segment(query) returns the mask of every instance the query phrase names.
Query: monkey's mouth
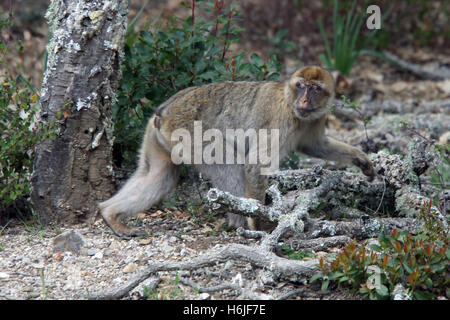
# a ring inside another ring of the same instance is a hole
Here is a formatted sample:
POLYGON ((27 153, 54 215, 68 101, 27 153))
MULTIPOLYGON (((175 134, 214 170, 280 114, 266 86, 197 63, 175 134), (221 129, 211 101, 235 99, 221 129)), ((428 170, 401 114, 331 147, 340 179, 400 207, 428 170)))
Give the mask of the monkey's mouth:
POLYGON ((306 117, 318 110, 318 108, 297 108, 297 111, 300 116, 305 117, 306 117))

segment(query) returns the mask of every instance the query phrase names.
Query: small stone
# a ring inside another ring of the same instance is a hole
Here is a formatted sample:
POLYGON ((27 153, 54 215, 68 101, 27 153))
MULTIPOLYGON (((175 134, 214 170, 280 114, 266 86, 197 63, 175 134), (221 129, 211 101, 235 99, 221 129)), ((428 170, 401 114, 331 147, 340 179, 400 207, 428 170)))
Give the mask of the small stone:
POLYGON ((143 212, 139 213, 136 215, 139 219, 144 219, 148 217, 149 216, 145 213, 141 213, 143 212))
POLYGON ((0 279, 8 279, 9 278, 9 274, 2 272, 0 272, 0 279))
POLYGON ((137 264, 133 262, 131 263, 130 263, 123 268, 123 272, 126 273, 131 273, 135 272, 137 268, 137 264))
POLYGON ((74 231, 74 230, 70 230, 72 231, 65 232, 57 236, 53 239, 53 248, 54 252, 61 252, 70 251, 78 254, 79 253, 81 248, 84 244, 84 242, 80 234, 74 231))
POLYGON ((198 299, 201 300, 206 300, 210 298, 210 294, 206 293, 202 293, 198 295, 198 299))
POLYGON ((62 258, 61 252, 57 252, 53 255, 53 259, 56 261, 60 261, 62 258))
POLYGON ((94 258, 97 259, 102 259, 103 258, 103 254, 100 250, 99 252, 95 253, 94 258))
POLYGON ((87 251, 87 255, 90 256, 94 256, 97 252, 97 250, 95 249, 90 249, 87 251))
POLYGON ((178 237, 172 236, 168 239, 169 243, 174 243, 178 241, 180 239, 176 238, 178 237))
POLYGON ((109 249, 116 250, 120 250, 121 248, 118 242, 116 241, 112 241, 109 247, 109 249))
POLYGON ((148 239, 143 239, 139 240, 139 244, 142 245, 147 245, 151 243, 153 239, 151 238, 146 238, 148 239))

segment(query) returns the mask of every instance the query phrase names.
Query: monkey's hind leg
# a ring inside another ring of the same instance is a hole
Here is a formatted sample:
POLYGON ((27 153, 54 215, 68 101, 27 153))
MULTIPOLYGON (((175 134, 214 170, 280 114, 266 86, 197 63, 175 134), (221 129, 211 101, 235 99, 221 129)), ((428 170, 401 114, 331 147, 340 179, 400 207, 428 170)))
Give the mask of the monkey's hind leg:
POLYGON ((138 169, 122 188, 115 196, 108 200, 99 204, 102 216, 106 224, 113 230, 116 235, 128 237, 141 235, 143 233, 136 229, 129 228, 119 220, 123 217, 130 216, 147 209, 158 202, 176 186, 178 178, 178 172, 177 168, 166 155, 161 153, 153 138, 149 143, 145 146, 140 158, 146 157, 146 161, 141 161, 138 169))

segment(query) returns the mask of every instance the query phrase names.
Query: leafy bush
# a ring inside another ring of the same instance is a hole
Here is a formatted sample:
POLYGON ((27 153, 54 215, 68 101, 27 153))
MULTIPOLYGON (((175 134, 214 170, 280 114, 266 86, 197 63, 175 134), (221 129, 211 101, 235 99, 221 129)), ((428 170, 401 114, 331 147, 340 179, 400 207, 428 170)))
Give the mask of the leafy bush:
POLYGON ((354 291, 367 296, 371 299, 388 299, 391 295, 396 284, 401 283, 406 289, 407 293, 418 299, 432 299, 439 295, 450 297, 449 286, 450 282, 449 271, 450 251, 448 230, 443 226, 436 213, 432 211, 431 202, 421 209, 420 217, 424 224, 424 230, 416 235, 406 232, 398 232, 395 228, 389 235, 380 234, 378 238, 379 245, 373 244, 369 246, 365 243, 358 247, 355 241, 350 242, 337 256, 334 260, 327 264, 322 258, 319 264, 320 272, 311 278, 311 283, 322 277, 322 290, 327 290, 330 281, 337 281, 339 285, 344 284, 350 286, 354 291), (370 270, 378 270, 378 285, 371 274, 370 270))
MULTIPOLYGON (((151 115, 156 107, 178 91, 191 86, 197 86, 212 82, 244 80, 276 80, 279 76, 280 64, 273 55, 266 64, 257 54, 251 54, 248 63, 245 59, 248 54, 244 52, 231 56, 230 45, 238 41, 238 36, 242 29, 233 26, 238 14, 233 4, 228 7, 224 6, 225 1, 201 1, 190 0, 189 4, 181 3, 190 11, 190 16, 184 20, 176 17, 170 20, 164 27, 157 26, 154 31, 144 30, 136 33, 130 28, 125 43, 125 60, 123 64, 123 78, 118 94, 118 101, 113 110, 116 138, 115 149, 117 154, 124 155, 126 159, 128 154, 134 154, 138 147, 146 121, 151 115), (197 17, 197 9, 203 10, 208 20, 197 17)), ((131 28, 135 25, 130 23, 131 28)))
POLYGON ((34 146, 46 138, 53 138, 55 127, 54 123, 47 125, 35 121, 35 117, 38 115, 37 100, 37 95, 28 87, 26 83, 13 79, 6 73, 0 83, 0 185, 0 212, 19 198, 22 197, 26 198, 30 191, 30 180, 32 171, 34 146))

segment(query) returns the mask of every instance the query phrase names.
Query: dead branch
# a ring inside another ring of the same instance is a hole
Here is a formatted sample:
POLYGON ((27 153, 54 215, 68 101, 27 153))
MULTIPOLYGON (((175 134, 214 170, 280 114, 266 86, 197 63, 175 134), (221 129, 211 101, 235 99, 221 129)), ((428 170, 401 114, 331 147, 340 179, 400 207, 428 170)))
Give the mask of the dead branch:
POLYGON ((318 262, 317 260, 303 261, 283 259, 272 252, 263 250, 260 246, 253 247, 237 244, 231 244, 223 247, 217 246, 207 251, 198 257, 188 261, 163 261, 150 263, 145 271, 140 274, 121 287, 106 293, 101 293, 88 296, 85 298, 94 300, 111 299, 117 299, 122 297, 132 290, 140 283, 159 271, 168 271, 193 270, 204 267, 214 265, 220 262, 225 262, 231 260, 236 260, 248 262, 257 267, 269 269, 276 277, 281 277, 296 281, 300 281, 311 276, 316 270, 315 266, 318 262))
POLYGON ((295 238, 289 241, 290 248, 296 251, 307 249, 315 251, 322 251, 331 248, 336 247, 340 247, 351 241, 351 237, 346 235, 340 235, 338 236, 334 236, 309 239, 297 239, 295 238))
POLYGON ((303 296, 305 292, 305 288, 299 288, 301 289, 297 289, 290 291, 289 292, 279 296, 279 297, 275 298, 278 300, 286 300, 292 297, 297 296, 303 296))
MULTIPOLYGON (((142 282, 147 279, 151 275, 143 277, 141 275, 130 281, 124 286, 115 289, 105 293, 98 293, 84 297, 89 300, 111 300, 120 299, 126 295, 136 287, 142 282)), ((154 279, 151 282, 148 287, 150 292, 160 283, 161 279, 159 277, 154 279)))
POLYGON ((446 68, 437 68, 432 70, 404 60, 390 52, 384 50, 383 54, 390 60, 395 64, 402 68, 407 70, 422 78, 434 80, 441 80, 450 79, 450 70, 446 68))

